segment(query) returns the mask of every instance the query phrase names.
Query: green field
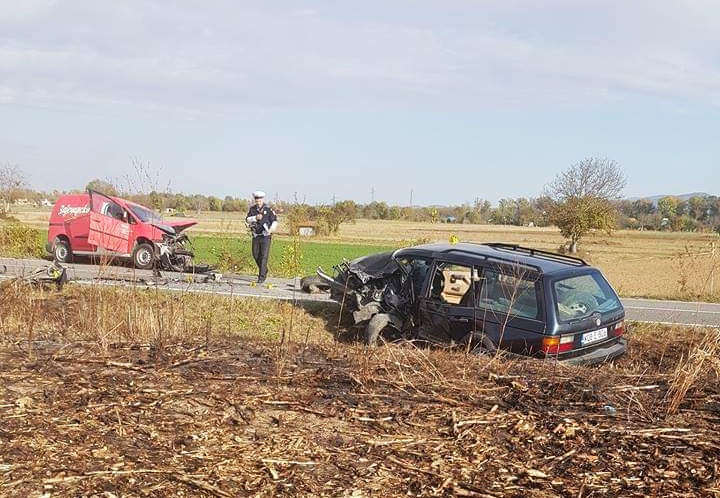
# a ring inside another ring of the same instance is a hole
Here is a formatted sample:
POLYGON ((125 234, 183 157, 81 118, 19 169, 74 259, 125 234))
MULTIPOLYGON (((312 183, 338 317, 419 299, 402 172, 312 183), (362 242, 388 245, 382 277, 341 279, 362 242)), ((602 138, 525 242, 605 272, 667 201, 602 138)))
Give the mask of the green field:
MULTIPOLYGON (((331 270, 332 266, 346 259, 352 259, 372 253, 389 250, 396 246, 387 245, 300 241, 300 259, 301 275, 313 274, 320 265, 327 271, 331 270)), ((251 256, 251 240, 249 236, 238 237, 194 236, 192 241, 198 263, 205 262, 222 267, 228 256, 234 259, 240 270, 253 273, 257 270, 251 256)), ((269 270, 272 275, 284 274, 282 261, 284 255, 288 253, 293 243, 292 239, 274 236, 269 261, 269 270)))

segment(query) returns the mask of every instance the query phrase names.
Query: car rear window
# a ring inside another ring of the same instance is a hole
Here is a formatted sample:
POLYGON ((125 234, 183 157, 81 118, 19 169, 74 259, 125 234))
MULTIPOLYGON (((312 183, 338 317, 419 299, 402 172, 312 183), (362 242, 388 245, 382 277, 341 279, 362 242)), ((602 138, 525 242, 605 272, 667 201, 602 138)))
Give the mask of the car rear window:
POLYGON ((591 273, 557 280, 553 283, 554 293, 556 297, 556 306, 558 313, 558 317, 561 322, 566 322, 586 317, 596 312, 603 313, 619 309, 621 304, 617 296, 605 279, 599 273, 591 273))

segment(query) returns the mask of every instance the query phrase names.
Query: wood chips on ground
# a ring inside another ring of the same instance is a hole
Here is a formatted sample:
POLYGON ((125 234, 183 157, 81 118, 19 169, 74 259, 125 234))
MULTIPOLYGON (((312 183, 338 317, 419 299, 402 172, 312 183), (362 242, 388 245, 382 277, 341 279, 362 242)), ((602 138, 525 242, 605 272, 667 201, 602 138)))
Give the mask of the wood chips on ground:
POLYGON ((720 496, 720 440, 716 431, 720 417, 720 389, 710 381, 690 392, 677 415, 664 415, 667 373, 629 373, 616 365, 589 369, 564 367, 536 361, 490 360, 449 352, 394 346, 367 351, 352 345, 291 345, 281 353, 276 343, 222 341, 168 345, 161 349, 132 344, 101 351, 89 343, 35 342, 31 352, 27 342, 3 342, 0 349, 0 496, 149 496, 494 496, 720 496))

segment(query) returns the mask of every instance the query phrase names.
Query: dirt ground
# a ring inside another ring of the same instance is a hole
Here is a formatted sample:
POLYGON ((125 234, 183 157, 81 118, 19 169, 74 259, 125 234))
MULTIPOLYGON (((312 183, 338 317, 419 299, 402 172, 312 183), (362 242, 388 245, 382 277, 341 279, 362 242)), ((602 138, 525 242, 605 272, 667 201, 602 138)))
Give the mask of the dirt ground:
POLYGON ((574 496, 720 496, 720 441, 716 431, 720 418, 720 391, 716 356, 711 356, 682 398, 677 412, 669 414, 668 388, 677 378, 678 366, 707 332, 644 327, 631 332, 631 352, 616 364, 595 368, 566 367, 548 362, 466 356, 463 352, 425 349, 399 344, 367 351, 356 344, 289 342, 229 337, 158 344, 121 343, 100 347, 97 342, 54 335, 37 336, 31 341, 5 334, 0 346, 0 496, 87 496, 110 497, 139 496, 574 496), (657 336, 667 337, 659 347, 657 336))

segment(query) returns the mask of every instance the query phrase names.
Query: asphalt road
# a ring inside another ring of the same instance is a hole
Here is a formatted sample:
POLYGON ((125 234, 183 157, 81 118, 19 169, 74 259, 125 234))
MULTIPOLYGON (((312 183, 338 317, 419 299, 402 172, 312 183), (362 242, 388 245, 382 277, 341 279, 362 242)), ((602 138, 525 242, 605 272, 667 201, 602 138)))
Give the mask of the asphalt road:
MULTIPOLYGON (((330 302, 327 294, 305 294, 299 287, 299 282, 292 279, 271 278, 263 285, 255 285, 253 275, 220 275, 218 280, 214 280, 205 275, 197 275, 168 272, 161 272, 159 276, 153 275, 153 271, 133 269, 121 266, 104 266, 84 264, 65 264, 69 280, 82 285, 119 285, 161 289, 179 292, 210 293, 232 296, 305 301, 330 302)), ((628 320, 642 322, 709 327, 720 327, 720 304, 699 302, 691 302, 630 298, 622 298, 628 320)), ((0 279, 28 275, 50 263, 48 261, 32 259, 18 259, 0 258, 0 279)))

